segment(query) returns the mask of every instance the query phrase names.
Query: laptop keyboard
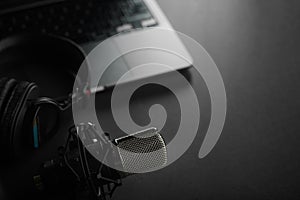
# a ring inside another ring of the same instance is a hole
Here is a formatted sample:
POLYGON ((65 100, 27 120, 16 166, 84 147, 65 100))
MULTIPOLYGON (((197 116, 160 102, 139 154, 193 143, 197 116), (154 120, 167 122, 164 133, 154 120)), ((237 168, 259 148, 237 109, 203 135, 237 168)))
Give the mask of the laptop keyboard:
POLYGON ((16 12, 0 16, 0 39, 10 35, 24 33, 33 33, 52 34, 66 37, 80 44, 92 41, 100 41, 105 39, 108 37, 124 31, 128 31, 134 28, 141 28, 145 27, 156 26, 157 22, 148 9, 143 0, 78 0, 76 1, 68 1, 31 9, 16 12))

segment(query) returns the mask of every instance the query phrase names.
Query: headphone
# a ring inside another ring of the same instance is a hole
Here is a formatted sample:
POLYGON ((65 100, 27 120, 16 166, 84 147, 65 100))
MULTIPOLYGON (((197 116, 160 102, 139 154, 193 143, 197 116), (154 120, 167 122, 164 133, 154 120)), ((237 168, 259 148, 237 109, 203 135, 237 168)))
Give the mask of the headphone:
POLYGON ((55 123, 55 126, 46 134, 40 134, 39 117, 39 113, 43 106, 50 106, 54 108, 57 112, 57 118, 47 120, 54 120, 57 122, 59 121, 59 111, 63 111, 63 109, 55 100, 44 98, 38 98, 38 88, 36 84, 27 82, 25 81, 19 82, 14 79, 4 78, 0 78, 0 111, 1 115, 0 120, 0 147, 3 152, 8 152, 8 156, 13 156, 14 152, 19 148, 23 146, 22 143, 23 142, 30 139, 30 135, 32 140, 31 143, 34 148, 39 148, 40 144, 48 139, 56 133, 59 124, 55 123), (25 135, 21 134, 25 132, 30 133, 27 139, 25 135))
MULTIPOLYGON (((2 158, 7 159, 11 159, 25 148, 30 146, 34 149, 38 148, 56 134, 59 127, 60 117, 60 112, 64 111, 72 105, 72 94, 67 94, 63 97, 53 98, 39 96, 40 89, 37 84, 29 81, 18 81, 13 78, 4 77, 0 79, 0 153, 2 158), (46 115, 48 117, 40 117, 46 115)), ((21 64, 25 62, 31 63, 54 62, 64 63, 65 68, 60 70, 71 71, 76 85, 81 92, 88 86, 88 76, 89 72, 87 66, 85 76, 75 80, 75 75, 85 58, 83 51, 74 43, 66 39, 55 36, 35 35, 23 35, 21 36, 15 36, 5 39, 0 42, 0 60, 4 60, 12 56, 12 60, 3 64, 0 62, 0 70, 4 66, 13 67, 21 62, 21 64)), ((44 67, 42 63, 40 67, 44 67)))

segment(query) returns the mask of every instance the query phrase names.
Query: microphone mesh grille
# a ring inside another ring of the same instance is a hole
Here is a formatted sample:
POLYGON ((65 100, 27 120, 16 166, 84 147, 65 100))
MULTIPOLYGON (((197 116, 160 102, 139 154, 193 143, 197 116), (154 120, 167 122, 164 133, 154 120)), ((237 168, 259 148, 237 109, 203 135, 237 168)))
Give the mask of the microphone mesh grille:
POLYGON ((148 172, 162 168, 167 162, 167 155, 166 146, 164 141, 162 137, 155 128, 153 128, 128 136, 121 139, 117 140, 117 145, 121 159, 124 171, 131 173, 143 173, 148 172))

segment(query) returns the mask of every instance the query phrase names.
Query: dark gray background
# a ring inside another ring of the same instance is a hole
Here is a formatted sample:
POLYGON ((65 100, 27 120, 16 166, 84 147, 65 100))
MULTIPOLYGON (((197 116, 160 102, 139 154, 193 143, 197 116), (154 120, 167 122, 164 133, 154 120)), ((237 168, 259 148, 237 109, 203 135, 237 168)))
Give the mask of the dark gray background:
MULTIPOLYGON (((176 29, 192 37, 205 47, 216 63, 224 79, 228 100, 228 109, 226 123, 219 141, 211 153, 203 159, 198 158, 199 150, 209 124, 210 114, 210 101, 207 89, 201 77, 192 68, 182 72, 189 79, 196 92, 200 102, 201 118, 200 126, 196 139, 190 148, 178 161, 162 170, 153 173, 131 176, 124 180, 123 186, 117 189, 113 199, 118 200, 149 200, 182 199, 186 200, 221 199, 299 199, 300 193, 299 151, 300 129, 299 121, 300 117, 300 103, 299 99, 300 75, 300 4, 298 0, 157 0, 176 29)), ((151 105, 159 103, 166 107, 168 114, 167 123, 162 133, 167 142, 171 140, 178 128, 180 113, 178 103, 171 92, 165 88, 155 85, 141 87, 134 95, 130 105, 132 117, 138 124, 143 125, 149 124, 148 110, 151 105)), ((115 126, 110 110, 110 102, 111 90, 97 96, 97 108, 102 127, 114 136, 123 133, 115 126)), ((25 164, 27 168, 21 170, 17 167, 3 172, 9 179, 12 192, 19 191, 32 183, 32 176, 26 171, 36 171, 41 162, 36 161, 38 165, 25 164), (25 180, 17 181, 16 177, 25 180)), ((59 135, 42 148, 41 155, 36 156, 45 159, 51 159, 52 155, 43 155, 49 152, 55 152, 62 141, 58 139, 64 135, 59 135)), ((171 73, 160 77, 174 82, 171 73)), ((67 129, 72 122, 67 123, 62 132, 67 133, 67 129)), ((2 190, 2 182, 0 182, 0 197, 2 190)), ((33 156, 34 162, 37 158, 33 156)))
MULTIPOLYGON (((295 0, 157 0, 176 29, 192 37, 204 46, 218 66, 224 80, 228 98, 228 110, 226 123, 219 142, 210 154, 202 160, 198 159, 198 152, 209 122, 210 112, 210 104, 206 87, 201 78, 191 68, 191 82, 200 99, 201 117, 201 125, 196 139, 188 151, 174 164, 160 171, 148 174, 133 176, 124 180, 124 185, 116 191, 114 199, 141 199, 145 200, 164 199, 185 199, 189 200, 208 199, 299 199, 300 193, 299 151, 300 129, 299 121, 300 117, 299 89, 300 85, 300 2, 295 0)), ((151 95, 136 95, 132 108, 133 118, 139 119, 147 114, 147 105, 153 103, 160 103, 177 108, 176 101, 172 100, 173 96, 162 91, 151 95)), ((176 131, 178 109, 169 109, 169 132, 176 131)))

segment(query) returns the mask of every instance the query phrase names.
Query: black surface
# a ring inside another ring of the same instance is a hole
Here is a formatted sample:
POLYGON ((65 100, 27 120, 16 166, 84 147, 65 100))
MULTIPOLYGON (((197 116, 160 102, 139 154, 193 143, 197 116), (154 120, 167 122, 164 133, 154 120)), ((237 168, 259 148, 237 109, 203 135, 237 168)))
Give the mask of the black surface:
MULTIPOLYGON (((299 149, 300 129, 299 123, 300 115, 299 87, 300 63, 300 3, 295 0, 275 0, 271 1, 249 0, 160 0, 158 1, 176 29, 194 38, 206 48, 218 66, 223 77, 227 93, 228 103, 228 109, 226 123, 221 138, 211 153, 205 158, 200 160, 197 155, 209 123, 210 115, 210 102, 207 89, 202 79, 191 69, 186 73, 190 75, 191 82, 199 98, 201 113, 201 120, 198 134, 193 144, 187 152, 175 163, 162 170, 147 174, 132 176, 124 180, 122 187, 117 189, 113 199, 141 199, 145 200, 164 199, 184 199, 188 200, 209 199, 299 199, 300 195, 299 149)), ((166 126, 168 142, 172 137, 172 133, 177 130, 179 113, 178 103, 170 92, 164 88, 152 85, 141 88, 132 98, 131 113, 136 122, 142 125, 148 122, 147 112, 150 105, 160 103, 165 106, 168 113, 168 118, 166 126)), ((110 111, 110 98, 111 90, 98 96, 98 103, 97 107, 103 127, 108 131, 115 134, 120 134, 120 130, 114 125, 110 111)), ((56 137, 52 143, 59 145, 56 137)), ((43 150, 50 146, 54 149, 49 143, 43 150)))
MULTIPOLYGON (((199 149, 209 121, 209 101, 203 81, 192 73, 192 85, 195 87, 201 103, 201 128, 194 143, 186 154, 174 164, 159 172, 131 177, 124 181, 124 186, 117 191, 114 199, 141 199, 145 200, 160 199, 185 199, 189 200, 204 199, 300 199, 300 160, 299 152, 300 128, 299 124, 300 114, 299 110, 300 106, 299 98, 300 76, 300 6, 299 1, 293 0, 286 1, 282 0, 264 1, 254 0, 160 0, 159 2, 175 29, 191 36, 204 46, 218 66, 224 80, 228 99, 228 112, 225 126, 219 142, 208 156, 201 160, 197 157, 199 149)), ((169 108, 176 104, 169 101, 170 95, 154 97, 154 101, 169 102, 169 108)), ((175 122, 176 114, 171 112, 170 118, 175 122)))

